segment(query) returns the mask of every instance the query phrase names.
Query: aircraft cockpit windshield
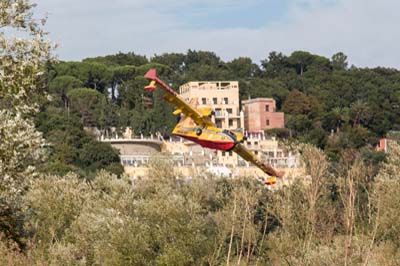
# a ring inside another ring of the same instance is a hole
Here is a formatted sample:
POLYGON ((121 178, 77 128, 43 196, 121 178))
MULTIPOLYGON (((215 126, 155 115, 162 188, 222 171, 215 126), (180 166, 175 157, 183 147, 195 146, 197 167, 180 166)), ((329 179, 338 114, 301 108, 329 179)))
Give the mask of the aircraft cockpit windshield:
POLYGON ((223 133, 231 137, 234 141, 235 142, 237 142, 237 138, 236 136, 232 131, 228 130, 224 129, 226 130, 223 130, 223 133))

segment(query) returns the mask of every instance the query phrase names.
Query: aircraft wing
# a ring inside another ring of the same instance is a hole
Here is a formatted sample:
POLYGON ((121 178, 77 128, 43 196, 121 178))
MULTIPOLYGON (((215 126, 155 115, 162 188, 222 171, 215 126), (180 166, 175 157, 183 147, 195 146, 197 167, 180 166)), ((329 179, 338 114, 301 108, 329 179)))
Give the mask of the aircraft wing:
POLYGON ((157 86, 165 91, 164 98, 165 99, 172 104, 177 108, 174 112, 175 115, 182 113, 186 116, 191 118, 197 125, 202 127, 209 126, 215 126, 215 125, 208 116, 205 116, 189 104, 179 95, 166 84, 161 80, 157 76, 156 69, 151 69, 143 76, 149 80, 150 80, 150 84, 144 88, 146 90, 151 91, 155 89, 157 86))
POLYGON ((243 145, 238 143, 233 149, 234 153, 235 152, 245 160, 253 163, 267 174, 273 177, 277 177, 281 178, 283 175, 283 173, 278 172, 274 170, 271 166, 265 163, 262 163, 260 159, 250 151, 243 146, 243 145))

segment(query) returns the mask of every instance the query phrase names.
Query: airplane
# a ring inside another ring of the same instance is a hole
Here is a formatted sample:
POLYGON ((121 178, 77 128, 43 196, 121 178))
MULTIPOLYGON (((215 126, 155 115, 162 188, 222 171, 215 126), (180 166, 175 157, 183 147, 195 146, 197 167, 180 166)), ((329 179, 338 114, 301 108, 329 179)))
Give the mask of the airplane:
POLYGON ((257 156, 247 149, 242 143, 247 139, 240 130, 228 130, 217 127, 211 119, 213 112, 211 107, 206 107, 196 108, 191 104, 187 102, 171 88, 165 83, 157 77, 156 69, 151 69, 143 76, 150 81, 150 84, 143 89, 146 91, 152 91, 158 87, 164 90, 163 98, 177 108, 172 114, 182 116, 180 120, 171 133, 197 143, 203 147, 224 151, 231 151, 235 152, 245 160, 252 163, 258 167, 270 177, 264 180, 264 184, 268 186, 276 183, 276 178, 283 178, 283 172, 278 172, 268 164, 262 162, 257 156))

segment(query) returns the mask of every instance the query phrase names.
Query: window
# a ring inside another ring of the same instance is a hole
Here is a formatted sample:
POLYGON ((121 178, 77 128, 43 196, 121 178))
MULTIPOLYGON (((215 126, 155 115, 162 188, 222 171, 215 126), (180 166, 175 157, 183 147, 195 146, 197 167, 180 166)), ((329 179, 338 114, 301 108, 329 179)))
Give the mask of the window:
POLYGON ((258 155, 258 151, 253 152, 256 154, 254 155, 258 155))
POLYGON ((202 103, 204 106, 207 102, 206 98, 202 98, 202 103))
POLYGON ((266 122, 266 126, 269 126, 270 124, 269 119, 267 119, 266 122))
POLYGON ((269 112, 269 105, 266 105, 265 107, 265 111, 268 112, 269 112))
POLYGON ((228 104, 228 97, 224 97, 224 104, 228 104))
POLYGON ((232 108, 227 108, 226 110, 228 114, 232 114, 233 111, 232 108))
POLYGON ((232 156, 233 155, 232 151, 229 151, 229 156, 232 156))
POLYGON ((231 119, 229 119, 229 127, 233 127, 233 120, 231 119))
POLYGON ((222 151, 222 155, 224 158, 225 154, 225 151, 222 151))
POLYGON ((217 98, 213 98, 213 104, 217 104, 217 98))

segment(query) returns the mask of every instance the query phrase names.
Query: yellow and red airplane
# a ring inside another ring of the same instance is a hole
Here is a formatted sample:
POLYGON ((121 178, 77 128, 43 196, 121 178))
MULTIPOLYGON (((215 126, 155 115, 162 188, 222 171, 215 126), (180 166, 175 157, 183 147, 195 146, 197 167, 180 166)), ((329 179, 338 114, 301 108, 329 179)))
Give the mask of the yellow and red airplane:
POLYGON ((209 107, 196 108, 187 102, 164 82, 157 77, 156 69, 151 69, 143 76, 150 81, 150 84, 144 88, 147 91, 152 91, 158 87, 164 90, 164 99, 172 104, 177 108, 173 113, 175 115, 183 114, 182 118, 173 130, 173 134, 197 143, 202 146, 208 148, 225 151, 234 151, 245 160, 253 163, 267 174, 271 176, 263 182, 267 185, 271 185, 276 183, 276 177, 282 178, 283 174, 274 170, 271 166, 265 163, 262 163, 260 159, 250 151, 245 148, 242 144, 245 140, 245 137, 241 131, 236 131, 219 128, 211 121, 212 109, 209 107))

